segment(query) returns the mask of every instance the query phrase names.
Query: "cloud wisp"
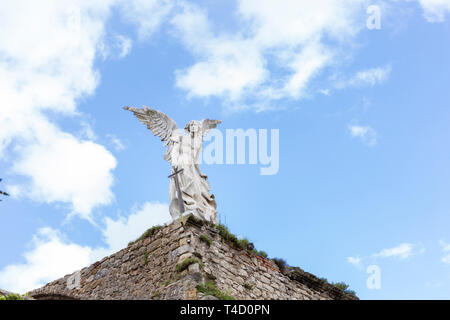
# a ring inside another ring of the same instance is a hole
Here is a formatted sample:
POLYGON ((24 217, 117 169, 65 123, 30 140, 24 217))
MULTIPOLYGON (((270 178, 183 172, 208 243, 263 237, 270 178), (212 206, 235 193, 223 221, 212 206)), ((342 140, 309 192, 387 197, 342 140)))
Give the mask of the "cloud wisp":
POLYGON ((442 249, 442 253, 443 255, 441 259, 441 261, 445 264, 450 265, 450 244, 445 242, 446 241, 440 240, 440 244, 442 249))
POLYGON ((373 257, 378 258, 397 258, 401 260, 407 259, 408 258, 414 255, 423 253, 424 249, 423 248, 419 249, 416 250, 416 245, 409 243, 403 243, 399 245, 391 248, 387 248, 383 249, 379 252, 372 255, 373 257))
POLYGON ((440 22, 444 22, 446 15, 450 14, 450 0, 418 0, 421 6, 424 11, 424 16, 427 21, 435 23, 440 22))
POLYGON ((358 269, 362 269, 362 259, 359 257, 354 257, 351 256, 347 257, 347 262, 352 265, 358 268, 358 269))
POLYGON ((386 66, 367 69, 359 71, 356 73, 349 79, 345 81, 339 81, 334 85, 338 89, 343 89, 349 87, 359 87, 368 86, 373 87, 373 86, 385 83, 388 79, 392 69, 391 65, 386 65, 386 66))
POLYGON ((347 262, 351 265, 359 269, 363 269, 363 266, 366 261, 370 261, 372 263, 379 259, 387 259, 406 260, 410 258, 424 253, 425 252, 425 248, 419 244, 407 243, 406 242, 390 248, 386 248, 382 249, 378 252, 365 257, 354 256, 350 256, 346 258, 347 262))
POLYGON ((351 125, 349 125, 348 129, 350 133, 351 136, 355 138, 359 138, 362 142, 369 146, 374 147, 377 143, 377 133, 374 129, 369 126, 351 125))

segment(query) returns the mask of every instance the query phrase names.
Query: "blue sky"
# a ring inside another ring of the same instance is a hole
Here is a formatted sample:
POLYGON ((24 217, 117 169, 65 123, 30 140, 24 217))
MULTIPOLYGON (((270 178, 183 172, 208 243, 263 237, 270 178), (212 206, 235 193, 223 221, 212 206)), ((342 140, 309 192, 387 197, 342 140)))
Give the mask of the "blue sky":
POLYGON ((181 127, 191 119, 222 119, 219 129, 279 129, 279 171, 274 175, 260 175, 260 165, 202 165, 217 201, 220 218, 234 233, 252 240, 257 248, 332 282, 344 281, 363 299, 448 299, 450 286, 450 197, 450 158, 448 150, 450 111, 450 0, 392 1, 214 1, 143 1, 102 0, 96 1, 3 1, 0 13, 0 154, 0 189, 12 194, 0 203, 0 288, 23 293, 72 272, 118 250, 153 225, 168 221, 168 164, 163 159, 164 145, 122 107, 147 105, 167 113, 181 127), (366 284, 370 265, 377 265, 381 273, 381 289, 370 289, 366 284), (367 28, 370 4, 380 11, 380 28, 367 28))

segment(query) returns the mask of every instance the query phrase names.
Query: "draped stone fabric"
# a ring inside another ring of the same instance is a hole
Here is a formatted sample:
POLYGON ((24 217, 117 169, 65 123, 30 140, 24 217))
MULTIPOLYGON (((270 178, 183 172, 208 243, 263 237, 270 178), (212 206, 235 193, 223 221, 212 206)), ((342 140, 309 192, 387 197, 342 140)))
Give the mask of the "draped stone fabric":
MULTIPOLYGON (((210 187, 206 176, 200 170, 198 163, 199 156, 202 149, 203 135, 202 124, 198 121, 192 121, 185 128, 187 135, 177 130, 173 133, 171 139, 173 143, 170 156, 172 167, 177 170, 184 169, 179 175, 179 181, 186 213, 192 213, 197 217, 211 222, 216 223, 216 203, 214 199, 214 195, 210 194, 210 187)), ((178 196, 175 184, 175 180, 171 179, 169 188, 170 200, 169 210, 174 220, 181 216, 178 203, 178 196)))
POLYGON ((155 135, 160 137, 167 147, 167 150, 164 158, 169 161, 173 169, 177 171, 182 170, 178 175, 185 211, 182 215, 180 211, 178 200, 178 195, 174 178, 170 179, 169 193, 170 201, 169 210, 171 215, 174 220, 184 215, 193 214, 198 218, 217 224, 217 219, 216 202, 213 194, 210 193, 210 187, 207 180, 207 176, 202 173, 199 166, 199 158, 202 148, 203 138, 211 128, 215 128, 222 121, 205 119, 201 121, 191 120, 183 130, 178 129, 175 122, 162 112, 145 107, 141 109, 129 107, 124 108, 133 112, 139 120, 145 124, 155 135))

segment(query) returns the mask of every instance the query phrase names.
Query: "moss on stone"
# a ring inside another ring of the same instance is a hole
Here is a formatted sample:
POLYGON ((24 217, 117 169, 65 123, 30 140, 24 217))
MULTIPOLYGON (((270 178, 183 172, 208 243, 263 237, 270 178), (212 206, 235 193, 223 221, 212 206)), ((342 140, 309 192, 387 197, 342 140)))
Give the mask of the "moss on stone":
POLYGON ((129 242, 128 245, 129 246, 130 246, 141 240, 143 240, 154 235, 156 232, 162 228, 162 226, 155 226, 151 228, 150 228, 143 233, 139 238, 134 241, 129 242))
POLYGON ((253 288, 253 286, 252 285, 248 283, 244 283, 243 285, 245 289, 246 288, 248 290, 252 290, 253 288))
POLYGON ((238 240, 236 236, 229 231, 227 227, 221 224, 217 224, 219 225, 215 225, 215 227, 219 232, 220 236, 226 241, 228 241, 232 243, 233 245, 237 243, 238 240))
POLYGON ((258 251, 258 255, 263 257, 266 258, 268 257, 268 254, 264 251, 260 250, 262 251, 258 251))
POLYGON ((199 259, 191 257, 188 257, 178 264, 176 267, 177 272, 181 272, 185 270, 187 268, 192 264, 198 263, 200 266, 204 266, 203 265, 199 259))
POLYGON ((268 256, 267 252, 262 251, 258 251, 254 248, 254 244, 252 243, 247 239, 246 238, 240 239, 229 231, 227 227, 221 224, 219 224, 214 226, 219 233, 223 240, 229 242, 234 248, 242 250, 246 250, 251 253, 267 258, 268 256))
POLYGON ((186 224, 190 225, 199 226, 201 227, 202 226, 207 222, 205 221, 197 218, 192 214, 190 215, 189 215, 186 221, 186 224))
POLYGON ((204 242, 209 246, 212 244, 212 240, 207 236, 203 234, 200 236, 200 240, 204 242))
POLYGON ((149 252, 145 251, 144 256, 144 264, 146 265, 148 262, 148 253, 149 252))
POLYGON ((205 283, 205 285, 198 285, 197 287, 197 291, 202 293, 205 295, 209 295, 214 296, 221 300, 236 300, 234 297, 228 294, 224 293, 216 287, 214 281, 210 280, 205 283))

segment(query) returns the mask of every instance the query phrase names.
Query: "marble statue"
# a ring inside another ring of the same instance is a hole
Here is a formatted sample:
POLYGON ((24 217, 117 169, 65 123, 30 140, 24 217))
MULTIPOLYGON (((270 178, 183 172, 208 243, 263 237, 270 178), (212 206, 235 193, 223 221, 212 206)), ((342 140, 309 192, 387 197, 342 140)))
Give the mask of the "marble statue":
POLYGON ((165 114, 159 111, 144 106, 143 109, 131 107, 124 107, 125 110, 132 111, 136 117, 150 129, 154 135, 160 137, 167 149, 164 158, 171 164, 173 171, 170 181, 169 192, 170 199, 169 210, 173 220, 192 213, 196 217, 217 224, 217 219, 216 202, 213 194, 210 193, 210 187, 206 176, 200 171, 198 160, 202 150, 203 138, 209 130, 216 127, 222 121, 205 119, 201 121, 192 120, 185 126, 184 131, 178 128, 175 122, 165 114))

